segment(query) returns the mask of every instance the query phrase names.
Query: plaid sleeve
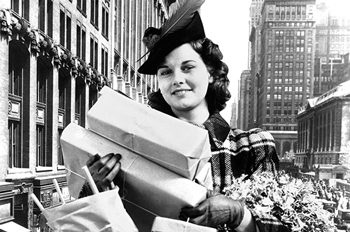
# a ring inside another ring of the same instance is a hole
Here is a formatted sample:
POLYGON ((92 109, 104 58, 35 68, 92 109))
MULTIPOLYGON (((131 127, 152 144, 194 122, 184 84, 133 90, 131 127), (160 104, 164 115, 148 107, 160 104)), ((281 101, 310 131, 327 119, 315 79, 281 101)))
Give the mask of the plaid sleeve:
POLYGON ((268 132, 258 128, 249 130, 248 140, 249 140, 251 156, 254 157, 254 163, 252 166, 252 173, 259 173, 268 171, 274 173, 276 176, 279 166, 279 160, 276 152, 274 139, 272 135, 268 132))
POLYGON ((272 215, 265 213, 260 213, 254 210, 255 209, 250 209, 256 224, 258 227, 260 232, 289 232, 292 230, 291 229, 281 223, 277 218, 272 215))
MULTIPOLYGON (((268 132, 258 128, 249 130, 248 134, 248 140, 249 140, 251 156, 254 157, 254 163, 252 167, 252 173, 256 174, 268 171, 274 173, 276 176, 279 162, 275 147, 274 137, 268 132)), ((272 215, 267 213, 263 213, 250 209, 255 220, 256 224, 261 232, 287 232, 291 231, 287 226, 283 225, 281 221, 272 215)))

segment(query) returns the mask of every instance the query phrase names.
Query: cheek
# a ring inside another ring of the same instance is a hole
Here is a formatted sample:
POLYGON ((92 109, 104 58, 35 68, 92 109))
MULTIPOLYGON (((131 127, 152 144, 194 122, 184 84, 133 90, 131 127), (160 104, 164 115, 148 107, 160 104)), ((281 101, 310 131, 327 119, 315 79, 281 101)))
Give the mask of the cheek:
POLYGON ((158 79, 158 85, 161 90, 164 90, 168 88, 169 86, 169 81, 166 79, 158 79))

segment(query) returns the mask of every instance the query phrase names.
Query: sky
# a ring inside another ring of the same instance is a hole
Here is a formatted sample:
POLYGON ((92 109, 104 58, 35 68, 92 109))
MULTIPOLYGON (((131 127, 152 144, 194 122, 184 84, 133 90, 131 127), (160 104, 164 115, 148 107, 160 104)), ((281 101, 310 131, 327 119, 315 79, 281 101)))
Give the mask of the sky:
POLYGON ((238 81, 243 70, 248 69, 248 57, 249 35, 249 9, 251 1, 249 0, 238 1, 232 0, 206 0, 201 8, 201 16, 207 38, 211 39, 214 43, 218 44, 220 49, 224 56, 223 61, 228 65, 229 71, 228 76, 230 80, 230 91, 232 96, 230 101, 228 103, 226 109, 221 112, 221 114, 229 123, 231 118, 231 105, 234 99, 237 99, 237 93, 238 81))

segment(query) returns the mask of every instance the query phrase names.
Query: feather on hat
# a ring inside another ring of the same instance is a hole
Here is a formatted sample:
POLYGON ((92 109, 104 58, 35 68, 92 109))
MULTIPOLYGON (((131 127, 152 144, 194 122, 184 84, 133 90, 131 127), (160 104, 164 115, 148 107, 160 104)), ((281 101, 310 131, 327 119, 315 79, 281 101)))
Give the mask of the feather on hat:
POLYGON ((138 60, 142 59, 145 55, 149 54, 147 59, 137 71, 144 74, 156 74, 156 69, 159 62, 175 48, 185 43, 203 38, 205 38, 204 28, 201 20, 198 11, 205 0, 178 0, 169 7, 169 19, 159 28, 150 27, 145 30, 143 41, 149 51, 138 60))

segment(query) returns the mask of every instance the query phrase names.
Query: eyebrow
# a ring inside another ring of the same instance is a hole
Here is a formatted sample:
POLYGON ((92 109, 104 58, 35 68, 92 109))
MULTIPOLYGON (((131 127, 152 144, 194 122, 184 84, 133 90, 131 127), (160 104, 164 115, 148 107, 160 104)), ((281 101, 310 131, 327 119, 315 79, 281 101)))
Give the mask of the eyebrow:
MULTIPOLYGON (((194 60, 186 60, 182 62, 181 65, 184 65, 190 62, 197 62, 194 60)), ((166 68, 169 66, 165 64, 163 64, 161 65, 156 69, 158 70, 162 68, 166 68)))

